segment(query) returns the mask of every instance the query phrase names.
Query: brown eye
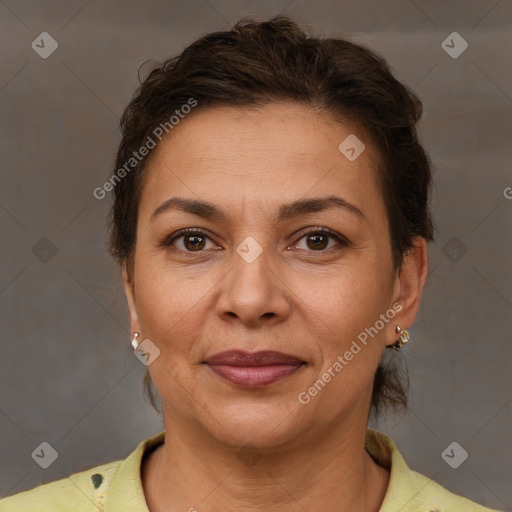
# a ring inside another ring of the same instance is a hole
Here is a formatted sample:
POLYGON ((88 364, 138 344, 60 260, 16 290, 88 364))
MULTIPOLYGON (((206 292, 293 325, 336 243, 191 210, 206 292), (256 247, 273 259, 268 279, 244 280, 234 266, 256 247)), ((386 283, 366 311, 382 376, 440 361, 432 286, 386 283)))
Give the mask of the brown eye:
POLYGON ((308 246, 313 249, 324 249, 327 247, 328 243, 329 236, 324 234, 315 234, 311 235, 307 235, 306 238, 308 246))
POLYGON ((184 229, 167 238, 163 241, 162 245, 167 246, 172 246, 172 247, 185 252, 202 252, 206 248, 207 250, 207 242, 209 241, 213 247, 216 247, 208 236, 200 230, 194 229, 184 229))
POLYGON ((304 247, 299 247, 299 242, 305 239, 305 250, 316 252, 326 252, 337 247, 335 245, 344 246, 348 246, 349 244, 348 240, 341 236, 336 234, 325 228, 313 228, 302 235, 296 245, 300 249, 304 249, 304 247), (337 242, 329 246, 329 240, 337 242))
POLYGON ((183 242, 185 247, 189 250, 194 251, 203 249, 205 245, 205 237, 198 235, 186 235, 182 237, 184 242, 183 242))

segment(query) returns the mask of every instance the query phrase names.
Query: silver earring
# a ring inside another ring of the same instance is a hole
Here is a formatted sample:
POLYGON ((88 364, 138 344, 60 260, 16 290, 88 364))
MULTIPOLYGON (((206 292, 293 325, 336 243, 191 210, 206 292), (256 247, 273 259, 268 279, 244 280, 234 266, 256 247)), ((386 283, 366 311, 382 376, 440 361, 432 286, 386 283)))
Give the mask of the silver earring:
POLYGON ((138 332, 135 332, 131 341, 132 346, 134 351, 137 350, 139 344, 138 340, 139 336, 140 336, 138 332))
POLYGON ((402 348, 402 346, 408 342, 410 338, 409 334, 407 330, 402 331, 400 327, 401 326, 397 326, 395 332, 400 335, 399 336, 397 340, 393 345, 389 346, 389 348, 392 348, 398 351, 402 348))

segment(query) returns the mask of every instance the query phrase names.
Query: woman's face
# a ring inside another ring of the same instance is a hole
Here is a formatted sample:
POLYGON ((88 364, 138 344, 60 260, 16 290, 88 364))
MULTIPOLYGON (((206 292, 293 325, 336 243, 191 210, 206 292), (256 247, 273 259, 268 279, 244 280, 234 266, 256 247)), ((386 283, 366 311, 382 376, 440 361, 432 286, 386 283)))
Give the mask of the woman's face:
POLYGON ((185 119, 152 151, 140 200, 134 266, 131 281, 123 271, 130 309, 132 330, 156 345, 161 352, 148 368, 162 400, 165 421, 188 428, 188 432, 205 433, 230 446, 241 446, 248 442, 260 447, 306 441, 342 425, 366 425, 374 374, 385 346, 396 341, 395 326, 409 327, 416 315, 416 299, 413 272, 401 275, 393 273, 388 219, 373 165, 375 154, 369 140, 356 128, 334 122, 306 107, 288 103, 277 103, 259 108, 216 107, 195 112, 185 119), (247 352, 276 351, 297 358, 291 364, 262 368, 215 366, 212 356, 233 349, 247 352), (342 152, 338 147, 349 135, 356 135, 367 148, 354 160, 360 145, 342 152), (199 231, 182 235, 178 231, 189 228, 199 231), (177 197, 181 203, 167 203, 177 197))

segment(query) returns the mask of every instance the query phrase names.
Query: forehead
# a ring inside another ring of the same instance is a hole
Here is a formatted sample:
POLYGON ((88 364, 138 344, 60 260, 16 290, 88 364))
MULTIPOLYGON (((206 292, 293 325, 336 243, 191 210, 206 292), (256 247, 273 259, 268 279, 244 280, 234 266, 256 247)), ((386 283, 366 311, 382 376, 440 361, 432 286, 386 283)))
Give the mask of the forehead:
POLYGON ((168 158, 184 156, 188 159, 202 160, 214 155, 217 160, 225 159, 231 162, 238 157, 244 159, 250 153, 263 160, 284 157, 287 161, 294 160, 299 164, 310 165, 311 161, 334 161, 344 154, 337 148, 348 135, 357 135, 359 139, 363 139, 367 150, 364 160, 368 160, 369 154, 373 156, 374 150, 361 127, 334 119, 331 115, 320 113, 311 106, 288 102, 281 102, 258 106, 235 107, 225 106, 216 106, 196 110, 182 120, 166 137, 153 153, 157 155, 165 152, 168 158), (187 144, 194 142, 193 151, 187 152, 187 144), (171 145, 175 146, 170 155, 171 145))
POLYGON ((148 160, 141 200, 141 210, 153 208, 173 195, 204 199, 230 206, 243 198, 245 206, 261 206, 262 201, 271 208, 279 203, 295 200, 299 197, 329 195, 336 192, 344 195, 346 199, 361 205, 383 207, 375 172, 377 155, 364 130, 351 124, 340 122, 307 106, 283 102, 257 107, 231 107, 221 106, 198 109, 180 122, 156 147, 148 160), (364 145, 364 151, 355 159, 347 159, 346 140, 358 153, 364 145))

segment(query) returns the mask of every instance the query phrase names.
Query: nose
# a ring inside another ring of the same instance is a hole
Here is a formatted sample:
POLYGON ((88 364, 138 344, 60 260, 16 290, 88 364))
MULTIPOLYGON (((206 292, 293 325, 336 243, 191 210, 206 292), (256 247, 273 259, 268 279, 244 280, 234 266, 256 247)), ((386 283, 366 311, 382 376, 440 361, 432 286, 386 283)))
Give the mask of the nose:
POLYGON ((253 328, 263 325, 276 324, 282 322, 289 316, 291 308, 291 293, 279 273, 277 266, 269 249, 264 249, 255 257, 254 246, 240 244, 238 252, 233 251, 230 269, 220 284, 221 287, 216 307, 218 316, 225 321, 238 322, 249 328, 253 328), (244 248, 249 250, 244 252, 244 248))

